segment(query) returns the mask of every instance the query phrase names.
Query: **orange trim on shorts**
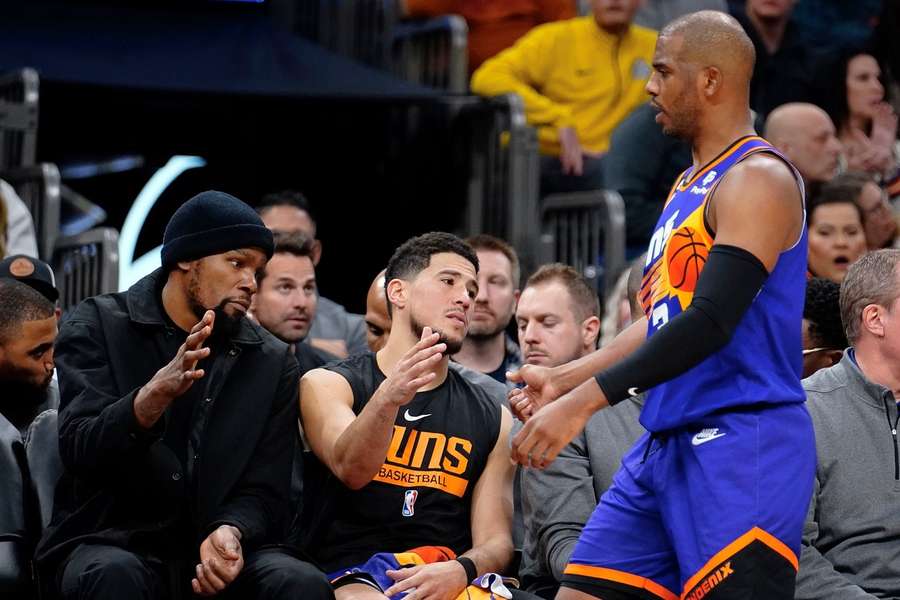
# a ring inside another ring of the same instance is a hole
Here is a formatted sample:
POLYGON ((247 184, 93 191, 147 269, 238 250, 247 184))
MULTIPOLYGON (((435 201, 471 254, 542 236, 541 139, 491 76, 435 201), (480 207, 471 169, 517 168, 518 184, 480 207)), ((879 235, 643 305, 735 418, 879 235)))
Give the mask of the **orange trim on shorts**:
POLYGON ((760 541, 779 554, 789 562, 798 571, 799 565, 797 557, 792 550, 779 539, 758 527, 754 527, 717 553, 685 583, 681 598, 684 599, 690 591, 708 575, 710 571, 745 548, 755 541, 760 541))
POLYGON ((663 586, 649 579, 629 573, 612 569, 579 564, 569 563, 564 570, 564 574, 568 574, 582 576, 624 584, 641 590, 645 590, 664 600, 678 600, 678 596, 663 586))

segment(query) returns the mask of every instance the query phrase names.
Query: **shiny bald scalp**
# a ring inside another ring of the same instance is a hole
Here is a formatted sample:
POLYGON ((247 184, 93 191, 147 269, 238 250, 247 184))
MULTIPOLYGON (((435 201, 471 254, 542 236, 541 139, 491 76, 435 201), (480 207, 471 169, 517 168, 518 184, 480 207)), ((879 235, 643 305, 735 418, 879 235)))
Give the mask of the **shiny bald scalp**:
POLYGON ((660 38, 675 39, 680 37, 680 45, 676 57, 679 62, 702 68, 715 67, 724 73, 742 75, 741 79, 748 87, 756 59, 754 46, 742 27, 733 17, 718 11, 705 10, 687 14, 667 24, 660 33, 660 38))

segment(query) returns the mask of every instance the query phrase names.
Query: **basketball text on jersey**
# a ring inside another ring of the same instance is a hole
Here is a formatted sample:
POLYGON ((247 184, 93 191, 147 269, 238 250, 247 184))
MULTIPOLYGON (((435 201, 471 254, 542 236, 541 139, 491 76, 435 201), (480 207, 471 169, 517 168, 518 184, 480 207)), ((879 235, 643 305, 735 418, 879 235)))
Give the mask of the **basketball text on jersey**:
POLYGON ((380 482, 405 488, 414 487, 427 487, 440 490, 458 497, 464 497, 469 481, 461 476, 466 471, 473 445, 470 440, 453 436, 449 437, 441 433, 420 431, 395 424, 393 434, 386 459, 373 480, 380 482))

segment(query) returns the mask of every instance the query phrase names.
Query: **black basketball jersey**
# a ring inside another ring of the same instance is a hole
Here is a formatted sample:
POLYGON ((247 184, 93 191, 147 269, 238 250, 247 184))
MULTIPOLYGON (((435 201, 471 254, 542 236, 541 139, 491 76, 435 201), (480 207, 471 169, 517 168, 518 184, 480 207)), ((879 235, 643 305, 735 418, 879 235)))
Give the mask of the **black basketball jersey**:
MULTIPOLYGON (((389 448, 383 464, 371 482, 359 490, 350 490, 335 477, 330 477, 321 493, 315 533, 306 548, 327 572, 361 563, 377 552, 399 552, 426 545, 447 546, 459 555, 472 547, 470 517, 472 492, 498 439, 501 419, 500 409, 484 390, 471 384, 451 368, 443 385, 433 390, 418 393, 411 402, 398 411, 389 448)), ((353 412, 358 415, 386 377, 379 368, 374 353, 364 353, 325 367, 343 376, 349 383, 353 392, 353 412)))

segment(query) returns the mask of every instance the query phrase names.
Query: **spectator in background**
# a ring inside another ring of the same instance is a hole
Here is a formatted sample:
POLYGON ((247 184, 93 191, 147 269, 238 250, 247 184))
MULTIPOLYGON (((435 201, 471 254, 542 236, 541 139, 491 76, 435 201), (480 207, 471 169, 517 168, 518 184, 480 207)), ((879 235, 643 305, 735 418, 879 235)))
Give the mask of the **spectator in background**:
POLYGON ((384 346, 390 334, 392 321, 387 309, 387 302, 384 290, 385 278, 385 270, 382 270, 371 283, 367 294, 365 320, 367 328, 367 343, 370 350, 375 353, 384 346))
POLYGON ((803 36, 791 16, 796 0, 747 0, 741 10, 732 11, 733 15, 741 24, 755 46, 756 58, 750 92, 750 107, 763 119, 776 107, 791 102, 810 102, 814 94, 813 84, 818 56, 813 45, 803 36))
POLYGON ((900 352, 900 250, 888 249, 869 253, 851 268, 841 287, 840 308, 850 345, 837 365, 819 371, 803 382, 814 427, 817 455, 815 486, 804 529, 795 596, 796 600, 900 598, 900 513, 896 505, 898 471, 897 434, 900 352))
POLYGON ((727 13, 728 8, 725 0, 643 0, 642 4, 635 15, 634 22, 639 25, 655 30, 660 30, 667 24, 677 18, 686 14, 702 10, 714 10, 727 13))
MULTIPOLYGON (((524 521, 527 525, 520 569, 523 586, 529 591, 549 600, 555 596, 564 569, 586 521, 595 508, 600 497, 610 485, 623 455, 644 431, 638 422, 643 396, 628 399, 609 410, 598 412, 590 419, 584 429, 545 470, 521 469, 521 489, 524 521)), ((599 302, 596 293, 584 278, 569 266, 554 264, 541 267, 526 283, 516 313, 520 342, 526 365, 558 366, 590 353, 595 349, 599 330, 599 302)), ((643 314, 634 293, 629 302, 632 318, 640 319, 643 314)), ((640 276, 641 268, 635 264, 631 270, 640 276)))
POLYGON ((468 315, 477 292, 478 259, 474 251, 460 239, 446 233, 430 233, 410 239, 397 249, 386 268, 386 292, 394 325, 387 343, 377 354, 361 354, 306 374, 301 381, 301 407, 304 431, 315 454, 335 474, 323 496, 324 511, 318 519, 320 528, 306 546, 327 572, 331 573, 337 599, 382 594, 389 597, 416 588, 416 597, 456 598, 479 575, 504 569, 512 556, 511 524, 513 467, 509 457, 510 413, 495 403, 480 386, 473 385, 449 368, 449 355, 458 350, 467 332, 468 315))
POLYGON ((848 345, 841 320, 839 300, 840 294, 840 285, 830 280, 814 277, 807 282, 802 324, 803 362, 803 379, 821 369, 830 367, 840 361, 843 351, 848 345))
POLYGON ((484 62, 509 47, 534 27, 546 23, 576 17, 575 0, 401 0, 401 14, 413 18, 425 18, 456 13, 465 19, 468 27, 468 67, 471 74, 484 62))
POLYGON ((778 107, 770 113, 765 123, 765 138, 787 157, 800 173, 806 185, 808 197, 822 183, 829 181, 837 174, 839 167, 841 144, 837 138, 834 125, 826 112, 813 104, 805 103, 790 103, 778 107))
POLYGON ((822 189, 824 191, 807 203, 808 246, 809 244, 808 269, 813 276, 821 277, 839 283, 843 280, 849 267, 867 251, 867 245, 863 225, 862 211, 852 197, 822 189))
POLYGON ((655 121, 656 111, 647 103, 638 107, 613 130, 610 147, 602 162, 605 188, 616 191, 622 196, 625 206, 626 244, 629 249, 645 250, 674 181, 692 162, 690 145, 684 141, 665 134, 655 121))
POLYGON ((521 364, 520 350, 514 341, 506 335, 506 329, 514 315, 519 292, 520 266, 515 250, 506 242, 490 235, 482 234, 466 239, 467 243, 476 251, 479 261, 478 290, 469 319, 468 333, 459 352, 453 355, 453 360, 469 368, 487 375, 499 382, 506 384, 506 371, 517 370, 521 364))
POLYGON ((255 275, 273 253, 272 234, 248 205, 227 194, 208 190, 185 202, 171 217, 163 235, 162 266, 124 292, 93 297, 78 305, 61 329, 56 354, 60 377, 59 450, 65 469, 56 490, 53 517, 37 549, 37 559, 64 598, 162 598, 182 596, 189 585, 196 594, 255 599, 297 597, 328 599, 331 594, 326 578, 314 568, 270 546, 284 539, 297 411, 298 365, 286 345, 244 318, 256 288, 255 275))
POLYGON ((830 182, 824 185, 821 191, 822 197, 843 197, 852 199, 860 208, 862 212, 864 231, 869 250, 891 247, 895 244, 898 232, 898 226, 885 192, 876 182, 875 178, 871 175, 863 172, 846 172, 836 177, 830 182))
POLYGON ((849 51, 841 57, 830 71, 832 75, 831 83, 823 100, 837 129, 838 136, 843 146, 848 169, 867 172, 876 176, 892 196, 900 194, 900 148, 897 141, 898 117, 886 99, 881 69, 876 59, 869 53, 849 51))
POLYGON ((640 289, 646 260, 646 252, 633 260, 621 274, 605 303, 601 324, 600 337, 600 346, 605 345, 613 341, 617 335, 631 324, 634 318, 633 305, 640 289))
POLYGON ((541 151, 541 194, 599 189, 604 187, 601 157, 608 149, 612 132, 635 108, 649 99, 644 87, 649 77, 657 32, 630 23, 639 4, 639 0, 592 0, 593 15, 541 26, 526 35, 513 46, 483 64, 473 75, 471 85, 474 93, 486 96, 516 93, 523 98, 528 122, 537 127, 541 151))
MULTIPOLYGON (((366 350, 365 325, 362 316, 350 313, 341 305, 323 296, 318 297, 316 316, 307 337, 308 342, 319 349, 340 358, 366 350)), ((281 192, 266 195, 258 205, 256 210, 268 228, 274 231, 301 232, 313 240, 312 261, 314 266, 318 266, 322 252, 322 244, 316 237, 317 227, 306 198, 298 192, 286 190, 281 192)))
POLYGON ((337 358, 311 345, 301 343, 307 336, 316 313, 317 301, 317 292, 314 266, 312 260, 314 246, 312 240, 300 232, 288 233, 279 231, 274 234, 275 251, 272 257, 257 275, 257 292, 252 296, 251 313, 261 326, 291 347, 298 361, 301 376, 307 371, 321 366, 337 358))
POLYGON ((57 321, 53 303, 33 288, 12 278, 2 277, 0 281, 0 390, 0 414, 16 427, 23 435, 34 418, 44 410, 58 406, 58 391, 52 380, 54 368, 54 345, 57 335, 57 321))
POLYGON ((39 257, 33 219, 28 209, 11 185, 0 179, 0 203, 4 204, 6 213, 5 232, 5 253, 0 258, 7 255, 22 254, 37 258, 39 257))

